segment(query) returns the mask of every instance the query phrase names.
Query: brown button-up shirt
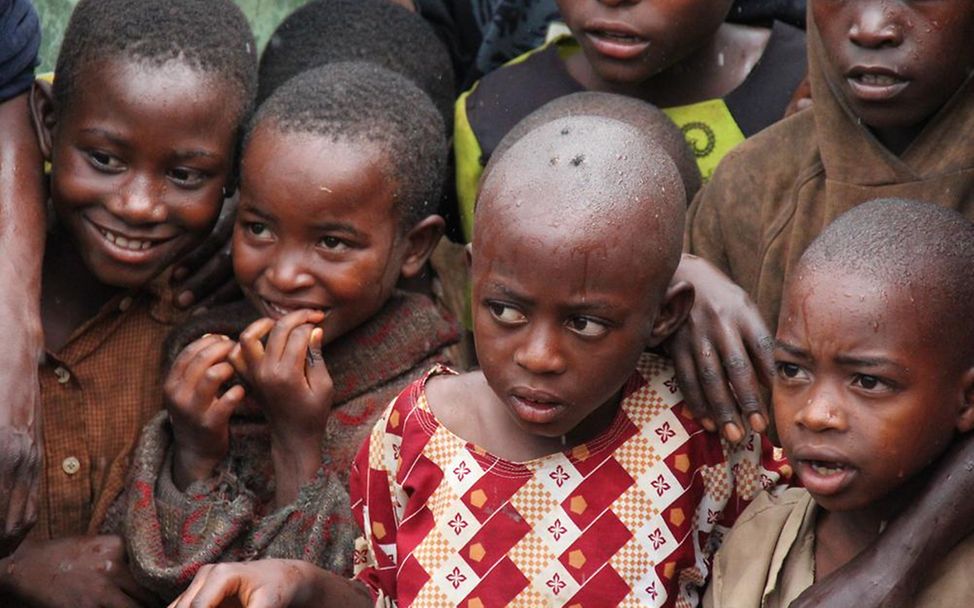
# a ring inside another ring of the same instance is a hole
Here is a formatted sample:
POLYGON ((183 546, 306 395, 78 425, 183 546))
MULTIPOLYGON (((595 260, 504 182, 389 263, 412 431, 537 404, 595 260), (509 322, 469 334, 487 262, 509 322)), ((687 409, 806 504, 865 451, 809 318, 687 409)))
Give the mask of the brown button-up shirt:
MULTIPOLYGON (((44 458, 39 519, 31 534, 34 538, 46 539, 95 532, 108 507, 124 486, 129 453, 142 427, 163 406, 160 373, 163 340, 175 321, 169 293, 154 287, 150 290, 120 295, 106 304, 97 315, 77 330, 59 352, 48 352, 40 372, 44 458)), ((169 282, 161 277, 156 286, 169 282)))

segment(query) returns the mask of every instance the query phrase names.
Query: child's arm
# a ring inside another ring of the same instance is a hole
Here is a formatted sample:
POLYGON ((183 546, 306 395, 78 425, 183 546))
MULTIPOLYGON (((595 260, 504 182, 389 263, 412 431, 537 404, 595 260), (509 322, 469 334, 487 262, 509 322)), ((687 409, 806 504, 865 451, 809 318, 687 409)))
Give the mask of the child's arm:
POLYGON ((768 426, 768 410, 759 384, 769 387, 774 374, 773 339, 759 312, 746 293, 711 263, 694 255, 684 254, 673 280, 690 282, 694 286, 695 300, 688 319, 666 343, 687 405, 705 428, 712 431, 719 429, 726 439, 735 443, 745 436, 742 419, 746 419, 754 431, 763 432, 768 426))
POLYGON ((220 396, 222 385, 233 377, 234 369, 227 359, 236 343, 225 336, 207 335, 187 346, 175 360, 168 374, 163 387, 173 432, 173 456, 172 479, 179 490, 184 490, 195 481, 207 479, 227 455, 229 448, 229 419, 244 397, 244 389, 238 385, 230 388, 220 396))
POLYGON ((28 118, 27 93, 0 103, 0 198, 0 283, 7 286, 0 298, 0 318, 4 319, 4 346, 0 360, 0 391, 4 396, 0 411, 0 487, 5 488, 0 493, 0 558, 12 552, 36 520, 37 485, 40 463, 39 429, 40 399, 38 365, 43 349, 39 304, 42 254, 44 247, 44 215, 42 173, 43 160, 28 118))
POLYGON ((808 589, 791 604, 790 608, 843 608, 854 605, 860 608, 904 608, 912 605, 913 595, 919 585, 930 580, 927 575, 957 543, 974 531, 974 437, 969 434, 959 440, 933 471, 922 492, 898 518, 892 522, 879 539, 854 559, 808 589))
POLYGON ((334 393, 332 381, 321 355, 322 330, 313 326, 325 319, 321 311, 301 310, 290 313, 276 322, 266 318, 254 322, 240 336, 240 349, 245 367, 242 371, 248 381, 269 423, 271 438, 271 455, 274 466, 275 484, 275 507, 281 507, 295 501, 302 486, 313 480, 321 468, 321 447, 334 393), (261 341, 266 336, 266 347, 261 341))
POLYGON ((227 605, 235 605, 234 600, 245 608, 317 608, 334 605, 348 608, 373 606, 373 602, 362 584, 339 576, 303 561, 291 560, 265 560, 255 562, 222 564, 207 566, 200 570, 190 587, 171 604, 169 608, 214 608, 227 605))
POLYGON ((109 606, 121 608, 134 608, 159 605, 152 595, 137 584, 131 574, 126 559, 124 542, 117 536, 97 536, 93 537, 74 537, 48 541, 26 540, 14 554, 0 562, 0 605, 9 606, 31 605, 40 608, 60 608, 66 606, 109 606))

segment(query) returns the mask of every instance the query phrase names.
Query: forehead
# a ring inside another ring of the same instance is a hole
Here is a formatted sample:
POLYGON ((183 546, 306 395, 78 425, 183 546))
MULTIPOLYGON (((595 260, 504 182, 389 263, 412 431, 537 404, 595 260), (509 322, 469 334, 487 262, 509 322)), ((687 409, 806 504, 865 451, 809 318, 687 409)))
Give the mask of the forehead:
POLYGON ((140 128, 153 131, 153 137, 165 137, 166 133, 183 135, 192 134, 201 139, 213 136, 226 136, 228 131, 235 131, 237 126, 237 113, 227 111, 227 94, 233 89, 228 81, 198 70, 181 61, 169 61, 162 64, 154 64, 137 60, 113 58, 88 63, 78 74, 73 96, 61 110, 61 119, 65 121, 84 121, 91 120, 136 122, 140 128))
POLYGON ((873 344, 896 348, 905 354, 925 343, 930 343, 936 327, 943 321, 938 313, 941 309, 924 286, 911 287, 909 283, 896 284, 868 276, 825 267, 815 269, 801 268, 789 283, 785 293, 779 321, 778 334, 780 339, 815 341, 822 340, 847 346, 873 344))
POLYGON ((297 216, 316 216, 324 214, 367 214, 373 222, 382 223, 397 218, 395 211, 395 185, 384 169, 386 155, 378 144, 365 141, 339 140, 306 132, 283 132, 266 121, 254 130, 244 151, 242 162, 242 194, 263 206, 274 206, 297 216))

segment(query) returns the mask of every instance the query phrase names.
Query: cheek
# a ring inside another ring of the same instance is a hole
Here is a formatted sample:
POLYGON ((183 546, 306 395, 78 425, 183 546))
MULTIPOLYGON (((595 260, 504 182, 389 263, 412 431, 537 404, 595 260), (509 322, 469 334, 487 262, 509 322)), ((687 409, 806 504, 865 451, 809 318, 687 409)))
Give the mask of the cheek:
POLYGON ((264 271, 263 256, 251 247, 244 243, 242 238, 237 235, 237 231, 235 230, 232 247, 232 258, 234 274, 237 282, 243 289, 252 289, 257 278, 264 271))

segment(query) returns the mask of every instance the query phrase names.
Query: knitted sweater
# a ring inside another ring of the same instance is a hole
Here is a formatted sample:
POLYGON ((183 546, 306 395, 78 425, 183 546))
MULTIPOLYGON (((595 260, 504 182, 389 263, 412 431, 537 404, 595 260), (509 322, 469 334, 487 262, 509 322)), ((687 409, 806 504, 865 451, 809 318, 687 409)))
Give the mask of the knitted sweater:
MULTIPOLYGON (((396 293, 375 317, 325 348, 323 355, 335 387, 334 404, 328 422, 322 450, 322 466, 315 480, 303 486, 295 502, 268 514, 274 494, 273 468, 269 457, 270 445, 269 430, 259 411, 243 412, 231 419, 230 455, 211 479, 194 483, 181 493, 171 479, 172 431, 164 412, 145 427, 133 460, 128 491, 113 510, 106 528, 124 531, 133 573, 139 582, 168 602, 187 586, 201 566, 209 563, 267 558, 303 559, 344 575, 351 572, 352 549, 356 532, 346 489, 351 460, 386 405, 399 391, 435 364, 447 360, 443 350, 458 339, 457 328, 427 298, 414 294, 396 293)), ((213 310, 212 323, 193 322, 201 334, 214 329, 233 335, 226 327, 228 315, 213 310)))

